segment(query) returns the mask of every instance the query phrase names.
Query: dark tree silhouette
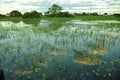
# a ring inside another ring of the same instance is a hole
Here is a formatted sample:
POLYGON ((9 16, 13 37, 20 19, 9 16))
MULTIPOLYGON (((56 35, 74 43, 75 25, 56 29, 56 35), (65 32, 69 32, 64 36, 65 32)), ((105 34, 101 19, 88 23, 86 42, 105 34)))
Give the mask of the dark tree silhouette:
POLYGON ((98 13, 94 12, 95 13, 91 13, 88 15, 97 16, 98 16, 98 13))
POLYGON ((114 13, 113 16, 120 17, 120 14, 118 13, 114 13))
POLYGON ((16 10, 14 10, 10 12, 9 16, 12 17, 18 17, 22 16, 22 13, 16 10))
POLYGON ((28 12, 24 13, 23 18, 40 18, 40 16, 41 14, 36 11, 30 11, 32 12, 28 12))
POLYGON ((45 16, 46 15, 49 17, 73 17, 73 15, 72 15, 68 12, 61 12, 62 8, 63 7, 58 6, 60 5, 54 4, 50 7, 52 8, 49 8, 47 12, 45 12, 45 16))
POLYGON ((105 13, 102 15, 107 16, 108 16, 108 13, 105 13))
POLYGON ((0 14, 0 17, 6 17, 6 15, 0 14))
POLYGON ((52 8, 49 8, 47 12, 45 13, 46 15, 59 13, 62 9, 62 7, 58 6, 60 5, 54 4, 50 7, 52 8))

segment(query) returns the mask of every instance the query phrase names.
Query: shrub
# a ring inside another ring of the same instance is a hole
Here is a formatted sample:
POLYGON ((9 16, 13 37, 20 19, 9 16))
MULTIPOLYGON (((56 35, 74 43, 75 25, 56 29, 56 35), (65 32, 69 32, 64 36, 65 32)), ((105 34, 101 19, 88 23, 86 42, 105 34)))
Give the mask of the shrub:
POLYGON ((58 12, 60 13, 56 13, 47 15, 49 17, 73 17, 73 15, 68 12, 58 12))
POLYGON ((36 11, 32 11, 30 12, 23 13, 25 14, 21 17, 26 18, 39 18, 40 16, 40 14, 36 11))
POLYGON ((10 12, 9 16, 12 17, 18 17, 22 16, 21 12, 17 11, 18 10, 14 10, 10 12))

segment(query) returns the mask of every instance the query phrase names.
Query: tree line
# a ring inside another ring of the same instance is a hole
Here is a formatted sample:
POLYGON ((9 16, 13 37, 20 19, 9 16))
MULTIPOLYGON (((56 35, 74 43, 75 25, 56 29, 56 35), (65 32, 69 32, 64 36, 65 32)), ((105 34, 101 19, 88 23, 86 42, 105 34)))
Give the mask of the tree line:
MULTIPOLYGON (((45 15, 43 16, 51 17, 68 17, 81 16, 101 16, 99 14, 95 12, 93 13, 84 13, 86 12, 81 13, 77 13, 71 14, 68 12, 62 12, 63 8, 62 10, 62 7, 58 6, 60 5, 54 4, 48 9, 48 11, 44 13, 45 15)), ((17 17, 30 18, 39 18, 44 15, 41 13, 36 11, 26 12, 23 14, 17 10, 14 10, 12 11, 6 15, 0 14, 0 17, 8 17, 6 16, 13 17, 17 17)), ((120 17, 120 14, 114 13, 116 14, 112 14, 112 16, 115 16, 120 17)), ((104 13, 104 14, 101 15, 103 16, 109 16, 108 13, 104 13)))

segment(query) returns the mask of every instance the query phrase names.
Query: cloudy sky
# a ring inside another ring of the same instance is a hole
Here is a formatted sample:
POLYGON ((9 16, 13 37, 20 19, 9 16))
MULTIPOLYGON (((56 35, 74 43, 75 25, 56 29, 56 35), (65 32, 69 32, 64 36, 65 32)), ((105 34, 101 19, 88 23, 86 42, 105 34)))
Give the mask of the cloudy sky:
POLYGON ((46 12, 51 5, 53 4, 57 4, 63 8, 65 10, 63 11, 76 12, 91 12, 106 13, 104 12, 111 13, 120 13, 120 0, 0 0, 0 13, 4 14, 8 13, 13 10, 18 10, 23 13, 29 11, 35 10, 41 12, 46 12))

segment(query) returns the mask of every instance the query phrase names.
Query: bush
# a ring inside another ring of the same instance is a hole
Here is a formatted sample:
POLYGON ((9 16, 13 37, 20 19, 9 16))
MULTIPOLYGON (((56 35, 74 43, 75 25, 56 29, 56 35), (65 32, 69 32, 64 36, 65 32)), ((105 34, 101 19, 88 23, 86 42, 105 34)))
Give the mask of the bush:
POLYGON ((10 12, 9 16, 12 17, 18 17, 22 16, 21 12, 17 11, 18 10, 14 10, 10 12))
POLYGON ((73 15, 68 12, 58 12, 60 13, 56 13, 47 15, 49 17, 73 17, 73 15))
POLYGON ((120 14, 116 14, 118 13, 114 14, 113 15, 113 16, 120 17, 120 14))
POLYGON ((21 17, 26 18, 40 18, 40 14, 36 11, 30 11, 32 12, 28 12, 24 13, 25 14, 21 17))
POLYGON ((6 15, 0 14, 0 17, 6 17, 6 15))

